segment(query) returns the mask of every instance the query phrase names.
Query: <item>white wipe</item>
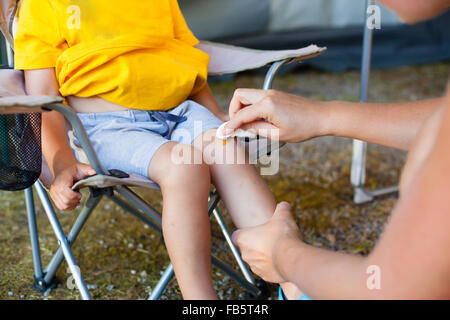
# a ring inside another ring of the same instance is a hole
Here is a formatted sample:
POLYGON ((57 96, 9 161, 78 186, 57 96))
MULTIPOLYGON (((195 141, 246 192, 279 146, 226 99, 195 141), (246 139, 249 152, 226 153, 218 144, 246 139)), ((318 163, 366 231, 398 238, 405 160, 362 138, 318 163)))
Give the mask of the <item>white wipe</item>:
POLYGON ((238 129, 228 135, 224 135, 223 132, 225 127, 228 122, 226 122, 219 127, 216 132, 216 137, 222 140, 225 140, 236 137, 239 138, 247 138, 252 140, 257 138, 257 134, 242 129, 238 129))

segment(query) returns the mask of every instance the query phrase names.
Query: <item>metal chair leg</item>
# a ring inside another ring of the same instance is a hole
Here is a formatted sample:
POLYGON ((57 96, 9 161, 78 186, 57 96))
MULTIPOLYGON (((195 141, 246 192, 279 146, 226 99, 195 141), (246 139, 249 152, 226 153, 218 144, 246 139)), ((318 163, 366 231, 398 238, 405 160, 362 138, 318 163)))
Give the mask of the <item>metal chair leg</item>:
POLYGON ((220 197, 216 189, 210 194, 208 210, 209 215, 213 214, 215 217, 230 248, 233 254, 244 277, 239 274, 233 269, 216 257, 212 256, 212 264, 221 270, 228 275, 234 280, 240 284, 244 289, 254 297, 257 297, 261 295, 261 290, 252 277, 241 257, 238 249, 234 245, 231 240, 231 237, 227 228, 218 210, 217 206, 220 201, 220 197))
MULTIPOLYGON (((212 264, 221 270, 231 278, 237 282, 249 293, 254 297, 258 297, 261 293, 261 289, 256 286, 255 284, 251 283, 246 279, 242 278, 237 272, 232 269, 226 264, 216 257, 212 256, 212 264)), ((158 300, 166 288, 169 282, 174 276, 174 272, 172 264, 170 263, 147 300, 158 300)))
POLYGON ((134 207, 117 196, 118 195, 112 194, 114 195, 109 195, 108 198, 119 206, 126 211, 127 211, 141 221, 157 232, 162 233, 161 227, 155 223, 142 213, 134 207))
MULTIPOLYGON (((372 201, 374 197, 391 193, 396 192, 399 188, 393 187, 386 188, 375 191, 369 191, 364 189, 364 185, 366 176, 366 163, 367 143, 359 140, 354 140, 353 143, 352 166, 351 171, 351 182, 354 187, 354 202, 358 204, 372 201)), ((364 22, 363 51, 362 57, 361 76, 360 102, 367 103, 369 83, 371 63, 373 36, 373 29, 368 27, 364 22)), ((371 6, 376 4, 376 0, 366 0, 366 21, 368 17, 367 9, 371 6)))
MULTIPOLYGON (((355 188, 354 202, 359 203, 372 200, 371 196, 363 197, 362 195, 357 189, 363 188, 365 181, 366 165, 366 159, 367 143, 359 140, 353 140, 353 151, 351 175, 351 182, 355 188)), ((364 23, 363 47, 361 72, 360 91, 360 102, 365 103, 367 102, 370 73, 371 59, 372 48, 373 30, 371 29, 364 23)), ((371 5, 375 4, 375 0, 367 0, 366 5, 365 22, 368 17, 367 14, 367 8, 371 5)))
POLYGON ((149 300, 158 300, 166 288, 169 282, 173 277, 174 275, 174 271, 171 262, 164 272, 162 276, 150 295, 148 299, 149 300))
MULTIPOLYGON (((90 196, 87 201, 85 206, 78 216, 69 233, 67 237, 68 242, 70 246, 73 244, 87 220, 101 199, 101 197, 95 197, 90 196)), ((46 283, 50 283, 53 279, 64 258, 64 256, 62 248, 59 248, 46 268, 45 273, 44 279, 46 283)))
MULTIPOLYGON (((255 297, 261 294, 261 290, 256 286, 254 281, 241 258, 237 248, 232 244, 230 235, 218 211, 215 213, 217 205, 220 200, 219 194, 215 191, 211 193, 208 206, 208 214, 214 214, 228 243, 231 244, 230 248, 234 248, 233 252, 244 275, 244 278, 229 266, 216 257, 212 256, 212 265, 218 268, 228 275, 242 286, 247 292, 251 293, 255 297)), ((120 188, 121 194, 134 204, 138 206, 146 215, 153 219, 156 214, 160 215, 137 195, 127 188, 120 188)), ((158 282, 148 299, 153 300, 159 299, 161 295, 174 275, 173 267, 170 263, 158 282)), ((161 221, 159 216, 157 223, 161 221)), ((159 227, 157 231, 162 232, 159 227)))
POLYGON ((211 257, 212 265, 216 267, 222 271, 235 281, 241 286, 249 293, 253 296, 257 297, 261 295, 261 291, 259 287, 255 284, 253 284, 248 281, 243 277, 236 271, 230 267, 230 266, 214 256, 211 257))
MULTIPOLYGON (((64 234, 59 222, 53 209, 47 202, 42 203, 50 223, 56 236, 59 244, 62 250, 65 260, 66 260, 73 278, 83 300, 90 300, 91 297, 82 276, 79 268, 77 265, 71 250, 68 240, 64 234)), ((45 198, 45 191, 41 184, 38 182, 34 185, 41 199, 45 198)))
POLYGON ((227 243, 230 248, 237 263, 242 273, 247 281, 252 284, 255 284, 255 282, 242 258, 240 253, 238 249, 234 244, 232 241, 229 231, 222 217, 218 208, 217 207, 213 210, 213 214, 220 227, 221 230, 227 243))
POLYGON ((35 206, 34 204, 32 188, 30 187, 24 191, 25 195, 27 214, 28 218, 28 222, 32 252, 34 268, 34 286, 36 290, 42 291, 45 287, 43 277, 44 274, 42 269, 42 265, 38 235, 36 220, 35 206))

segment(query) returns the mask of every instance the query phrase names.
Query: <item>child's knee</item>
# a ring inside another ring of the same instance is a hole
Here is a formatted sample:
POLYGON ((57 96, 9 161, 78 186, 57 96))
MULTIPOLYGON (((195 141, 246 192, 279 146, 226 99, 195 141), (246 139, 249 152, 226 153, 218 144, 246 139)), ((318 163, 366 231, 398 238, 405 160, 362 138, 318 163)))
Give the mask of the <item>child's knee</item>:
POLYGON ((198 161, 194 160, 198 158, 202 159, 200 152, 191 146, 183 146, 184 152, 188 152, 192 156, 190 160, 184 161, 177 161, 173 159, 167 159, 167 163, 165 166, 164 172, 161 176, 160 183, 163 188, 181 188, 185 190, 188 188, 198 190, 207 188, 209 191, 210 183, 210 177, 209 168, 202 160, 198 161))
POLYGON ((202 153, 203 160, 209 165, 220 164, 242 164, 247 162, 247 152, 243 143, 236 139, 223 140, 216 137, 216 129, 211 129, 213 130, 206 131, 193 142, 193 146, 202 153))
POLYGON ((215 135, 207 134, 203 138, 201 147, 197 143, 196 148, 203 151, 203 158, 206 163, 210 165, 215 164, 231 164, 231 165, 248 163, 248 155, 244 144, 242 141, 235 139, 222 140, 215 137, 215 135))

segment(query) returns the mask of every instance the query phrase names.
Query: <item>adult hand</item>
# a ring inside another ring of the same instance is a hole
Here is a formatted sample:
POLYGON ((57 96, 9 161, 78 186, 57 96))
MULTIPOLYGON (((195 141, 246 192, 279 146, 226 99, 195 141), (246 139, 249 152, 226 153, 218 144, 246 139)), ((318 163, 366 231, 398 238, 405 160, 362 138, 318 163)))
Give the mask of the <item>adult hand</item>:
POLYGON ((221 121, 225 122, 230 121, 230 119, 229 115, 223 112, 219 113, 221 114, 216 114, 216 117, 220 119, 221 121))
POLYGON ((96 174, 95 170, 91 167, 92 166, 77 162, 72 165, 65 168, 59 172, 55 173, 55 177, 50 189, 50 195, 58 209, 63 210, 72 210, 78 206, 82 197, 81 193, 73 190, 72 191, 72 187, 76 181, 78 181, 88 176, 96 174))
POLYGON ((278 204, 275 212, 271 219, 266 224, 256 227, 241 229, 234 232, 232 236, 233 241, 241 250, 243 260, 248 263, 252 271, 266 281, 276 283, 280 283, 288 281, 283 275, 279 265, 278 256, 285 253, 281 246, 292 241, 296 244, 299 240, 299 231, 297 226, 291 215, 291 208, 288 203, 284 202, 278 204))
POLYGON ((270 138, 274 138, 278 136, 279 140, 290 142, 299 142, 320 136, 328 134, 327 130, 329 115, 329 109, 327 103, 313 101, 300 97, 277 91, 271 90, 237 89, 230 104, 229 113, 231 120, 225 129, 224 134, 229 134, 239 128, 251 131, 270 138))

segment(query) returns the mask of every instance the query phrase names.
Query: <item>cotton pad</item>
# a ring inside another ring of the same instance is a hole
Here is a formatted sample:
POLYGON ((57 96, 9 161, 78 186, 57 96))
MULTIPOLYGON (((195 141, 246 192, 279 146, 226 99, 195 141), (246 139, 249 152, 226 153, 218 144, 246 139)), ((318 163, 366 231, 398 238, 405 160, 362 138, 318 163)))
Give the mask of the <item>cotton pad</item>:
POLYGON ((227 122, 226 122, 219 127, 216 132, 216 136, 218 139, 225 140, 236 137, 242 139, 247 138, 251 140, 257 138, 256 134, 242 129, 238 129, 228 135, 224 135, 223 133, 225 126, 229 123, 227 122))

